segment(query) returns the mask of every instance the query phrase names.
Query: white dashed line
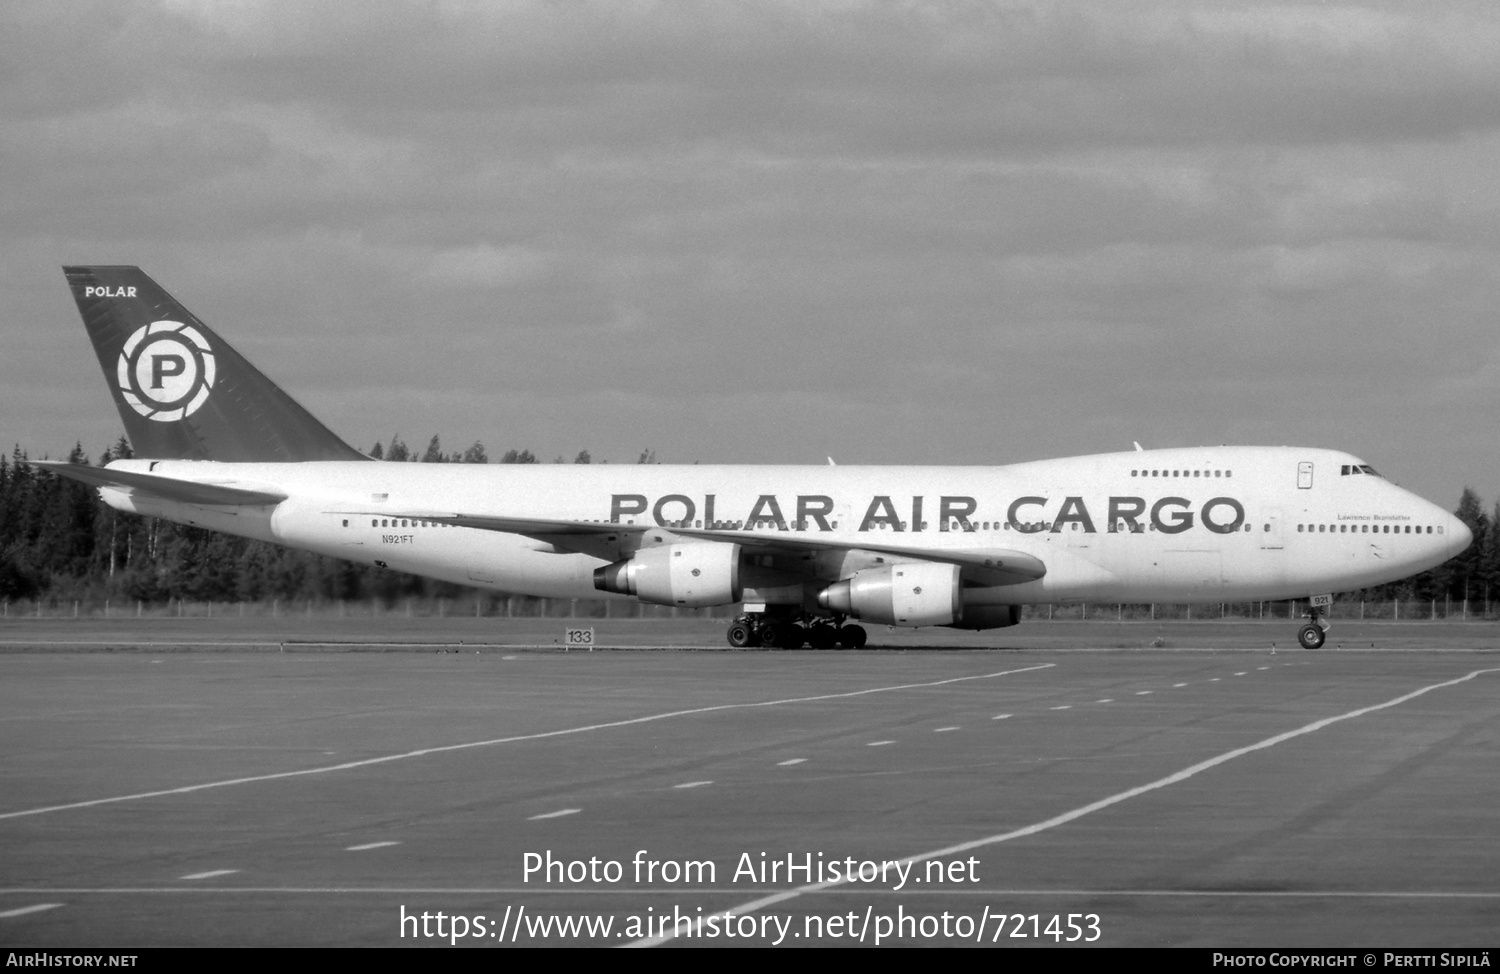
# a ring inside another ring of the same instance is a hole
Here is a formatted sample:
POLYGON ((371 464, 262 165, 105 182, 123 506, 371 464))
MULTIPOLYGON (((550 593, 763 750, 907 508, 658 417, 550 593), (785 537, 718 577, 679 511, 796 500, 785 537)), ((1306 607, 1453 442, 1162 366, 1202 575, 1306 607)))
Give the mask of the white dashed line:
POLYGON ((1269 669, 1268 665, 1256 668, 1260 671, 1264 671, 1269 669))
POLYGON ((1113 702, 1113 698, 1103 698, 1095 701, 1096 704, 1105 704, 1113 702))
POLYGON ((237 869, 221 869, 186 875, 179 878, 182 880, 198 880, 217 877, 232 874, 239 872, 237 869))
POLYGON ((893 740, 880 740, 882 741, 869 742, 866 746, 874 747, 890 745, 896 742, 893 740))
MULTIPOLYGON (((949 857, 1044 832, 1145 794, 1174 785, 1236 759, 1318 731, 1331 725, 1397 706, 1431 692, 1464 683, 1483 674, 1500 673, 1500 668, 1487 668, 1473 671, 1462 677, 1426 686, 1386 701, 1315 721, 1196 763, 1164 777, 1113 794, 1031 825, 906 857, 900 863, 916 863, 949 857)), ((809 894, 848 885, 855 877, 846 876, 839 879, 810 883, 726 908, 716 908, 715 916, 739 917, 809 894)), ((638 947, 661 945, 682 936, 701 936, 706 918, 699 917, 684 930, 674 926, 658 934, 630 942, 627 946, 638 947)))
POLYGON ((1054 667, 1056 663, 1043 663, 1026 667, 925 682, 874 687, 861 690, 740 703, 730 703, 684 709, 637 717, 542 732, 430 747, 331 765, 207 782, 179 787, 0 813, 0 821, 49 813, 248 784, 331 773, 465 750, 590 733, 684 717, 735 710, 746 710, 839 699, 850 699, 876 694, 935 687, 1033 672, 1054 667))
POLYGON ((572 808, 567 808, 560 810, 536 815, 528 817, 528 821, 544 820, 562 817, 579 813, 582 809, 572 808))
POLYGON ((794 758, 778 762, 778 766, 790 766, 803 763, 808 759, 800 758, 794 758))
POLYGON ((710 780, 702 780, 683 783, 673 786, 674 789, 690 789, 710 785, 714 782, 710 780))
POLYGON ((0 912, 0 919, 4 919, 18 917, 51 909, 58 908, 64 905, 60 903, 42 903, 2 912, 0 912))
POLYGON ((996 715, 990 719, 995 720, 1001 720, 1010 718, 1012 715, 1008 713, 996 715))
POLYGON ((1221 678, 1210 678, 1209 682, 1220 682, 1221 678))
POLYGON ((1185 687, 1189 685, 1188 683, 1178 683, 1173 685, 1173 688, 1180 688, 1185 687))
POLYGON ((1232 674, 1237 677, 1247 675, 1247 671, 1242 671, 1232 674))
POLYGON ((956 731, 960 729, 958 726, 946 726, 944 727, 936 728, 933 733, 942 733, 956 731))
POLYGON ((1145 690, 1142 691, 1137 691, 1135 695, 1150 695, 1155 691, 1145 690))
POLYGON ((345 851, 363 851, 392 846, 401 844, 397 841, 386 840, 347 847, 345 851))

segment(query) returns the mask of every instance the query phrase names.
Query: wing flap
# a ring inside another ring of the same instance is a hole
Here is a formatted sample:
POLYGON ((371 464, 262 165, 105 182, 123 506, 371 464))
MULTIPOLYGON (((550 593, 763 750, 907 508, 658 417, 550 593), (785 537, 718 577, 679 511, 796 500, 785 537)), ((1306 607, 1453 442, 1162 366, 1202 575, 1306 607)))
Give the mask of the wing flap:
POLYGON ((216 506, 257 506, 274 505, 288 498, 286 493, 261 487, 253 488, 226 483, 213 483, 95 467, 61 461, 29 461, 32 465, 95 487, 110 487, 145 493, 169 500, 193 504, 216 506))

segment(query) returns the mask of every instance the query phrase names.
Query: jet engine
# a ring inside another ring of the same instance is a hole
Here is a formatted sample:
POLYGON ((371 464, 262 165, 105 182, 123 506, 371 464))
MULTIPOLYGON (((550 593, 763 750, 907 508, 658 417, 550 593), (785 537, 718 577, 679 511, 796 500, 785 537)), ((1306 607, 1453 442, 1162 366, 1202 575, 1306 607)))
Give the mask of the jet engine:
POLYGON ((822 590, 816 598, 820 607, 871 622, 902 626, 950 625, 962 618, 960 571, 958 566, 924 562, 895 565, 859 572, 822 590))
POLYGON ((740 545, 712 542, 691 542, 642 549, 630 558, 596 569, 593 576, 595 590, 634 596, 644 602, 677 606, 697 607, 727 604, 739 601, 741 596, 739 577, 740 545))

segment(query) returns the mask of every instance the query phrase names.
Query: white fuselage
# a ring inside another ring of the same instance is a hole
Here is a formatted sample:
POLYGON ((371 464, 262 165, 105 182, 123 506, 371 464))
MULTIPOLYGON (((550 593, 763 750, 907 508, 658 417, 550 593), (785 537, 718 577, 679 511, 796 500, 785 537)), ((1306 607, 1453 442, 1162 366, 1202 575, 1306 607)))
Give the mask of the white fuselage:
POLYGON ((992 467, 485 465, 372 462, 226 463, 203 461, 117 461, 112 468, 284 493, 289 499, 265 508, 197 506, 106 487, 100 493, 118 508, 441 579, 515 593, 568 598, 621 598, 595 590, 594 571, 643 547, 682 541, 673 528, 728 531, 751 546, 757 537, 820 542, 798 574, 785 568, 746 585, 745 600, 800 602, 797 585, 836 580, 862 568, 861 545, 919 549, 996 549, 1027 553, 1046 563, 1045 577, 1017 584, 964 588, 965 605, 1085 601, 1130 602, 1203 602, 1292 598, 1355 589, 1399 579, 1439 564, 1468 545, 1470 532, 1448 512, 1372 473, 1349 472, 1362 461, 1338 451, 1287 447, 1206 447, 1118 453, 992 467), (450 513, 653 526, 650 531, 599 537, 587 552, 535 537, 426 521, 450 513))

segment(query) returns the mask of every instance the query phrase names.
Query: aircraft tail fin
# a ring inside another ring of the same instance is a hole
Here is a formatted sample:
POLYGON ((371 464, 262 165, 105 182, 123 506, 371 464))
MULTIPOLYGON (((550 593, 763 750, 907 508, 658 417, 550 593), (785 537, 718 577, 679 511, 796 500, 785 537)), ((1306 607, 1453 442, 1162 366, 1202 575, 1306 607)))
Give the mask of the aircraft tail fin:
POLYGON ((155 459, 191 459, 248 462, 369 459, 336 436, 136 266, 71 266, 63 268, 136 456, 155 459))

